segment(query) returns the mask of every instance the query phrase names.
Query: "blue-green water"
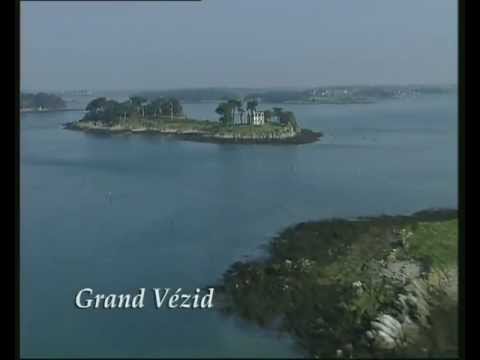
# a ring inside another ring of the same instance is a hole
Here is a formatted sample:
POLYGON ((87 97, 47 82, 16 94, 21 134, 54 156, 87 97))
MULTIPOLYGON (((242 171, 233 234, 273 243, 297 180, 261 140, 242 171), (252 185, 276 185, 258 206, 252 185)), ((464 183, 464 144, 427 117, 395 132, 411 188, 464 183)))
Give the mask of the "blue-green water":
MULTIPOLYGON (((457 207, 457 102, 455 96, 434 96, 364 105, 282 105, 294 112, 302 126, 324 132, 326 136, 318 143, 296 146, 211 144, 188 142, 162 137, 138 135, 99 136, 64 130, 60 124, 80 118, 81 112, 22 114, 21 128, 21 355, 25 357, 292 357, 301 354, 288 336, 281 337, 212 311, 155 309, 151 305, 141 310, 79 310, 74 307, 74 296, 79 289, 89 287, 103 293, 134 291, 140 287, 166 287, 190 289, 214 283, 232 262, 262 252, 261 246, 285 226, 296 222, 327 217, 410 213, 427 207, 457 207)), ((213 118, 215 104, 186 104, 184 108, 191 117, 213 118)))

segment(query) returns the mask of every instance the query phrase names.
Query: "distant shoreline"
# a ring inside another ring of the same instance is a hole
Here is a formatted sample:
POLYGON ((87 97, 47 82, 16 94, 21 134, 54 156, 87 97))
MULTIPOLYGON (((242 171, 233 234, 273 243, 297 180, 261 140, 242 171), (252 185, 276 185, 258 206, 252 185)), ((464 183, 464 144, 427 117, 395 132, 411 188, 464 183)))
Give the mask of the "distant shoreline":
POLYGON ((48 109, 44 110, 28 109, 20 109, 20 113, 44 113, 57 112, 76 111, 85 111, 85 109, 83 108, 63 108, 59 109, 48 109))

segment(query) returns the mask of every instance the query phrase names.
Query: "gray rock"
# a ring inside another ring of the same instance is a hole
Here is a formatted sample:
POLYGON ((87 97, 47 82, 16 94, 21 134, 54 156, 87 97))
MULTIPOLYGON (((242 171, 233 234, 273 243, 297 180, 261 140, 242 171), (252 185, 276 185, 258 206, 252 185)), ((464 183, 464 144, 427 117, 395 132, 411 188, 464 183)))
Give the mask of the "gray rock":
POLYGON ((406 316, 404 321, 402 323, 404 338, 405 343, 412 343, 419 337, 420 333, 420 326, 413 321, 412 319, 407 316, 406 316))
POLYGON ((392 350, 396 348, 397 344, 395 340, 386 334, 382 332, 378 332, 375 336, 373 343, 374 348, 378 349, 379 350, 392 350))
POLYGON ((387 314, 383 314, 377 317, 375 321, 372 321, 372 327, 378 331, 382 331, 386 333, 392 337, 395 338, 401 335, 402 327, 398 320, 387 314))
POLYGON ((371 342, 375 348, 381 350, 390 350, 395 348, 399 346, 403 340, 404 335, 403 330, 402 324, 395 318, 387 314, 383 314, 378 316, 375 320, 371 322, 371 330, 367 332, 366 336, 373 341, 371 342))

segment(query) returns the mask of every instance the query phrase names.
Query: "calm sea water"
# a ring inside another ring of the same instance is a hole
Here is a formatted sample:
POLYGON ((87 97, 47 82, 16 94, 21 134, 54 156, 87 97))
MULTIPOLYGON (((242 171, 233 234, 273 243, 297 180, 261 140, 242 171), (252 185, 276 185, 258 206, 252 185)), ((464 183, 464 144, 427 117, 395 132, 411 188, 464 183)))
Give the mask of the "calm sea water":
MULTIPOLYGON (((444 95, 363 105, 296 105, 282 106, 295 112, 302 126, 324 132, 326 136, 318 143, 296 146, 205 144, 141 135, 99 136, 64 130, 60 124, 80 118, 80 112, 65 112, 21 115, 21 355, 27 357, 235 357, 292 357, 301 354, 288 336, 280 337, 234 318, 226 318, 213 311, 155 310, 151 305, 140 311, 110 310, 79 310, 74 307, 74 296, 80 288, 89 287, 103 293, 134 291, 140 287, 166 287, 190 289, 214 283, 232 262, 263 252, 261 248, 275 233, 294 222, 337 216, 345 217, 381 214, 407 214, 424 208, 457 206, 457 97, 444 95)), ((185 109, 191 117, 213 118, 215 104, 185 104, 185 109)))

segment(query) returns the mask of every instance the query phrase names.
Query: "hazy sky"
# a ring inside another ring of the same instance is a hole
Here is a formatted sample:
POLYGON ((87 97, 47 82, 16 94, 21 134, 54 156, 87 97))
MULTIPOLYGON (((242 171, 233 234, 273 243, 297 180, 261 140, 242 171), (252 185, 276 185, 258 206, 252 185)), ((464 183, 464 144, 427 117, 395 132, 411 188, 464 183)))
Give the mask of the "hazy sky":
POLYGON ((453 0, 244 0, 204 0, 196 2, 21 2, 21 89, 61 90, 66 89, 140 89, 219 86, 246 87, 333 85, 356 84, 457 83, 457 1, 453 0))

